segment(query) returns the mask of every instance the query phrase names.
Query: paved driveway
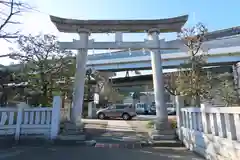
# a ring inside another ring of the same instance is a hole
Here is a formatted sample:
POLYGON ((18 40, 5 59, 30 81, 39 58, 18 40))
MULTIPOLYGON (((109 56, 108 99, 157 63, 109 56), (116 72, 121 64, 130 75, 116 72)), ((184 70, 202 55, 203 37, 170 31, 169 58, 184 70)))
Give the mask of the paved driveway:
MULTIPOLYGON (((149 120, 153 120, 156 119, 156 115, 138 115, 134 118, 132 119, 135 120, 147 120, 145 121, 149 120)), ((83 119, 84 122, 93 123, 106 123, 110 120, 105 120, 93 119, 83 119)), ((173 119, 177 116, 169 116, 168 115, 169 119, 173 119)))
MULTIPOLYGON (((152 120, 156 119, 156 115, 139 115, 135 118, 133 119, 140 120, 152 120)), ((173 115, 174 116, 169 115, 168 118, 170 119, 174 119, 177 117, 173 115)))

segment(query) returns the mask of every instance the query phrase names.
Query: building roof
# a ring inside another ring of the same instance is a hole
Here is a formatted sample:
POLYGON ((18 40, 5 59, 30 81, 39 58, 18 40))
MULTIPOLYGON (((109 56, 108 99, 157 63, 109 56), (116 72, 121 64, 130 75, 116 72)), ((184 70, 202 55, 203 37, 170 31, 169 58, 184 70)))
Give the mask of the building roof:
POLYGON ((182 16, 164 19, 140 20, 84 20, 70 19, 58 17, 50 15, 50 18, 60 32, 75 33, 79 32, 79 29, 86 29, 90 30, 91 33, 107 33, 119 31, 124 32, 144 32, 154 28, 154 29, 158 29, 162 32, 179 32, 184 24, 185 24, 188 18, 188 15, 184 15, 182 16))

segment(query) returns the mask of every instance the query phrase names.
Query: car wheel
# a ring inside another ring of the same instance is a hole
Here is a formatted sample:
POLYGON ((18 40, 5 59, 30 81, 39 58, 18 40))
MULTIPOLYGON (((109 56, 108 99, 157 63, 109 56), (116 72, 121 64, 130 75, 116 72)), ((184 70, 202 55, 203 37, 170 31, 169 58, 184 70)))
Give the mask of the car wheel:
POLYGON ((126 113, 125 112, 122 116, 123 119, 125 120, 129 120, 130 119, 130 115, 126 113))
POLYGON ((99 119, 105 119, 105 114, 103 113, 99 113, 98 116, 99 119))

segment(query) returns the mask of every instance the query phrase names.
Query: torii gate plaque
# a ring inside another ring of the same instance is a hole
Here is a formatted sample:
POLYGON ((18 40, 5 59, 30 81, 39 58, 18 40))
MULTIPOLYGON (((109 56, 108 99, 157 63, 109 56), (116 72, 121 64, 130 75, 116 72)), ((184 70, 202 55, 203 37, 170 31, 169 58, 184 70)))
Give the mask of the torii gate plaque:
POLYGON ((179 32, 184 24, 185 24, 189 16, 185 15, 183 16, 173 18, 156 20, 78 20, 61 18, 53 16, 50 16, 51 20, 55 25, 60 32, 73 33, 78 33, 80 37, 80 40, 75 40, 72 42, 60 42, 60 47, 67 49, 74 49, 78 50, 77 59, 77 64, 74 93, 74 100, 73 104, 71 120, 76 123, 81 120, 82 107, 83 103, 84 87, 84 83, 85 79, 83 75, 85 75, 86 69, 87 53, 89 49, 139 49, 145 48, 146 49, 150 49, 151 53, 151 58, 153 77, 153 82, 155 98, 156 110, 157 116, 155 128, 157 132, 154 132, 153 138, 174 138, 174 135, 163 136, 170 127, 168 120, 168 115, 166 106, 164 100, 164 91, 163 76, 161 60, 161 56, 160 49, 176 49, 181 47, 177 41, 173 41, 168 43, 163 40, 159 40, 159 33, 174 32, 179 32), (147 32, 149 39, 141 42, 122 42, 122 33, 139 33, 141 32, 147 32), (115 42, 94 42, 94 40, 89 40, 89 33, 115 33, 115 42))

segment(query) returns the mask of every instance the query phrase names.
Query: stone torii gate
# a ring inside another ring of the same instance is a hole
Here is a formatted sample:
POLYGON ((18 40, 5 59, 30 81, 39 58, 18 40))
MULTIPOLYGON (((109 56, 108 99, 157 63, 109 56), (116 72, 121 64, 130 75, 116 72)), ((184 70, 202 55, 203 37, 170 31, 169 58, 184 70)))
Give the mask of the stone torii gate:
POLYGON ((73 42, 60 42, 60 47, 63 49, 78 50, 77 59, 77 65, 74 90, 73 106, 72 110, 71 121, 77 123, 81 121, 81 117, 83 102, 85 74, 86 72, 86 66, 88 49, 125 49, 134 49, 132 50, 149 49, 151 52, 151 60, 153 76, 153 82, 155 98, 156 110, 157 117, 155 127, 155 132, 153 132, 153 138, 159 138, 170 139, 174 138, 174 135, 165 135, 167 134, 166 130, 170 130, 170 126, 168 122, 168 115, 166 106, 164 100, 164 93, 163 74, 161 60, 161 49, 167 50, 168 49, 178 49, 184 46, 178 41, 171 41, 159 40, 159 34, 169 32, 179 32, 188 19, 187 15, 168 19, 148 20, 82 20, 68 19, 52 16, 50 16, 51 20, 60 32, 71 33, 75 33, 79 34, 80 40, 73 40, 73 42), (89 40, 89 35, 92 33, 115 33, 115 42, 96 42, 93 40, 89 40), (147 32, 149 39, 141 42, 123 42, 123 33, 142 33, 147 32))

